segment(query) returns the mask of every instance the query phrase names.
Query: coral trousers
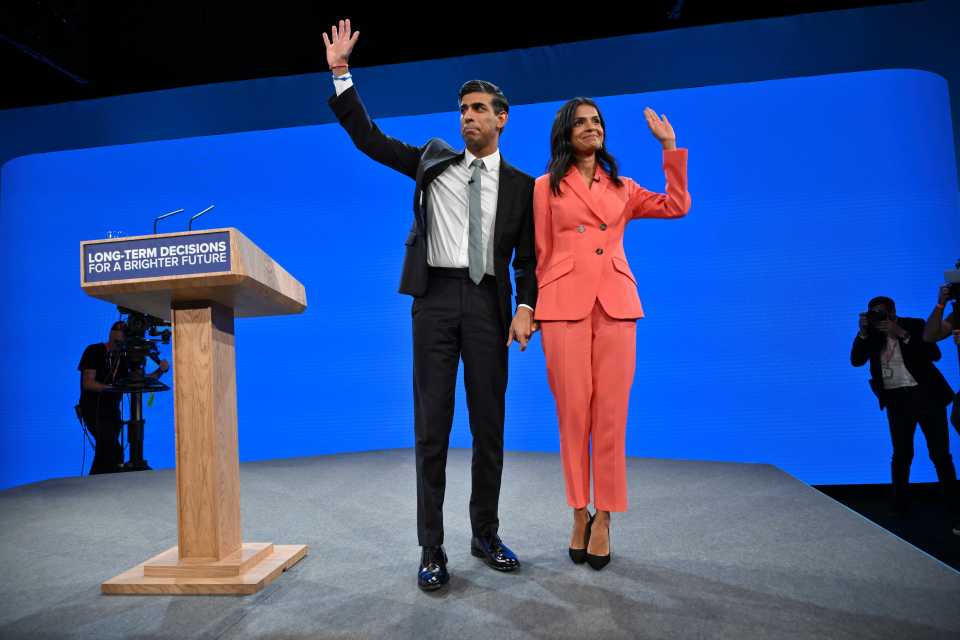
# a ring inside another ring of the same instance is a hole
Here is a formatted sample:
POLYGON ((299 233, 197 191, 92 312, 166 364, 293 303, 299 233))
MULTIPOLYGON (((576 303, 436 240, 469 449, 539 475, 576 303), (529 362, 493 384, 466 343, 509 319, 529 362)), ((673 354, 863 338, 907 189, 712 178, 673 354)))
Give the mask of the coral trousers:
POLYGON ((590 501, 590 474, 592 461, 595 509, 615 512, 626 511, 628 506, 626 481, 625 432, 630 391, 635 370, 636 350, 636 319, 622 320, 609 317, 598 300, 587 317, 576 321, 541 321, 541 329, 549 382, 556 404, 559 423, 561 455, 568 503, 572 508, 584 508, 590 501))

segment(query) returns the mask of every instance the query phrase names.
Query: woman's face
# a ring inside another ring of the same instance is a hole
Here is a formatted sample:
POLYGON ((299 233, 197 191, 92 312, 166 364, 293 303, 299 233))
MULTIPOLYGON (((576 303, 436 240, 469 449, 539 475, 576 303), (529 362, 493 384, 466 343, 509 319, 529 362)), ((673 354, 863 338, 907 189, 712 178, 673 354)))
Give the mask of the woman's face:
POLYGON ((599 114, 596 108, 589 105, 583 104, 576 107, 570 141, 576 155, 581 156, 592 155, 603 147, 604 133, 599 114))

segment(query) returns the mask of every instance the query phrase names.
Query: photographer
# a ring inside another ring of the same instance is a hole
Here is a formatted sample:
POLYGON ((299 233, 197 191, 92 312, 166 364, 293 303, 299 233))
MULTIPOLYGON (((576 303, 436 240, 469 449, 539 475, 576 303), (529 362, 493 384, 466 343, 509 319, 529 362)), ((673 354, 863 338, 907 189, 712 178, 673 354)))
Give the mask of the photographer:
POLYGON ((910 468, 914 454, 913 441, 918 422, 926 440, 928 452, 953 516, 957 517, 956 473, 950 452, 946 408, 953 398, 953 392, 943 376, 933 363, 942 357, 937 346, 923 340, 924 321, 917 318, 897 318, 894 300, 881 296, 870 300, 867 312, 860 314, 858 335, 854 338, 851 354, 851 364, 858 368, 869 361, 871 374, 870 386, 879 399, 881 411, 886 408, 893 450, 891 470, 894 493, 893 512, 899 515, 905 513, 909 505, 908 491, 910 468))
MULTIPOLYGON (((93 343, 85 349, 78 367, 81 377, 80 413, 85 426, 95 439, 95 453, 89 474, 118 472, 123 462, 123 450, 119 440, 122 427, 121 410, 122 393, 109 390, 114 383, 127 377, 130 372, 130 366, 126 358, 121 356, 127 327, 123 321, 116 321, 111 327, 107 343, 93 343)), ((169 368, 168 361, 162 360, 156 370, 148 375, 156 379, 169 368)))
MULTIPOLYGON (((936 343, 953 334, 954 343, 958 346, 958 355, 960 355, 960 328, 957 323, 957 300, 960 295, 960 283, 946 283, 940 287, 938 294, 938 300, 925 325, 923 336, 925 342, 936 343), (943 316, 946 304, 950 301, 954 301, 953 309, 946 319, 943 316)), ((951 415, 951 423, 960 435, 960 392, 954 399, 953 409, 951 415)))
MULTIPOLYGON (((954 288, 960 288, 960 285, 947 283, 941 286, 938 293, 938 300, 924 327, 923 338, 926 342, 935 343, 949 336, 958 329, 956 319, 956 301, 953 310, 945 319, 943 316, 946 304, 950 301, 956 299, 954 288)), ((960 340, 960 335, 955 335, 955 341, 960 340)))

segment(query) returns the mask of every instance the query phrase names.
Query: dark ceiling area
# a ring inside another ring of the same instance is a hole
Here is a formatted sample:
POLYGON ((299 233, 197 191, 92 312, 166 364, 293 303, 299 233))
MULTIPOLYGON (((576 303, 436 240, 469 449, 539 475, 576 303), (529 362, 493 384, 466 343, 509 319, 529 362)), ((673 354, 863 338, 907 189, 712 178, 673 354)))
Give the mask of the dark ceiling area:
POLYGON ((0 109, 12 108, 211 83, 317 72, 326 68, 321 32, 342 17, 349 17, 362 38, 350 63, 359 67, 465 55, 728 22, 901 3, 889 2, 797 0, 778 2, 725 2, 714 0, 646 0, 634 3, 628 15, 612 5, 592 11, 591 5, 557 6, 550 14, 540 9, 529 18, 507 13, 502 4, 446 4, 447 8, 414 10, 374 10, 365 2, 356 10, 330 11, 334 3, 285 0, 247 3, 234 2, 31 0, 3 0, 0 4, 0 64, 3 86, 0 96, 0 109))

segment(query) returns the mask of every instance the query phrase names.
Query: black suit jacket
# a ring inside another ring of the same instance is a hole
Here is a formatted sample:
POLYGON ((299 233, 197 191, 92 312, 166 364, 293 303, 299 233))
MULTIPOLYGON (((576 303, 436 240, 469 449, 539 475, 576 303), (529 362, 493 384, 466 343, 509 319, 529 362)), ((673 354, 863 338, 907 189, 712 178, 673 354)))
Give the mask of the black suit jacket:
MULTIPOLYGON (((941 402, 945 408, 953 399, 953 391, 940 371, 933 364, 941 358, 941 352, 936 344, 924 342, 922 338, 925 321, 917 318, 897 318, 897 323, 910 334, 910 341, 906 344, 900 339, 900 348, 905 366, 917 383, 926 389, 933 401, 941 402)), ((858 368, 869 361, 871 374, 870 386, 879 399, 881 410, 886 406, 881 367, 881 356, 886 344, 886 335, 873 333, 866 340, 855 336, 851 352, 851 363, 858 368)))
MULTIPOLYGON (((369 157, 415 180, 413 206, 414 220, 406 242, 406 250, 399 291, 417 297, 424 295, 428 287, 427 238, 429 231, 426 212, 429 184, 451 164, 463 159, 465 153, 456 151, 440 138, 432 138, 423 147, 415 147, 384 134, 370 118, 354 86, 331 98, 329 104, 356 147, 369 157)), ((535 252, 532 207, 534 179, 501 159, 498 195, 494 232, 494 269, 499 297, 501 319, 505 336, 513 314, 511 299, 512 290, 508 266, 512 255, 517 288, 516 303, 535 307, 538 289, 535 275, 536 257, 535 252)))

